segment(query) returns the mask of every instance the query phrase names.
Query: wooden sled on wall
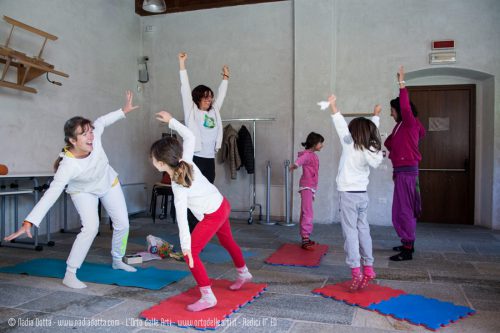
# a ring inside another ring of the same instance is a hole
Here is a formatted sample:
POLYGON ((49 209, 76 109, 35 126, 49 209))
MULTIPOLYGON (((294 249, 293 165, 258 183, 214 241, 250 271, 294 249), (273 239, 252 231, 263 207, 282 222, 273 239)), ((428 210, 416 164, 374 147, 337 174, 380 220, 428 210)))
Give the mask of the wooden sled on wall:
POLYGON ((6 16, 3 16, 5 21, 12 25, 10 32, 5 45, 0 45, 0 63, 4 64, 0 79, 0 87, 10 88, 37 94, 37 89, 24 85, 41 75, 50 73, 68 78, 69 75, 60 71, 55 70, 54 66, 44 61, 41 57, 46 44, 47 40, 57 40, 57 37, 48 33, 30 26, 6 16), (15 27, 31 32, 44 38, 44 40, 38 55, 33 57, 29 56, 23 53, 8 47, 15 27), (10 82, 5 79, 8 71, 12 67, 17 68, 17 82, 10 82))

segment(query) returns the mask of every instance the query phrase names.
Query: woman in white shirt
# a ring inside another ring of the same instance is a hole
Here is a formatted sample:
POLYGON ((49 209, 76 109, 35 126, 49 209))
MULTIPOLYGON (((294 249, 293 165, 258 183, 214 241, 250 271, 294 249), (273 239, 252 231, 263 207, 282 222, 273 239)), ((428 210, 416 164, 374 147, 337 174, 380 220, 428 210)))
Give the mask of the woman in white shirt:
POLYGON ((213 236, 217 235, 220 243, 230 254, 238 273, 238 278, 229 288, 233 290, 238 290, 247 282, 251 280, 252 276, 248 270, 240 248, 235 241, 232 235, 229 221, 230 205, 214 185, 210 183, 193 161, 193 154, 195 147, 195 136, 190 130, 175 119, 165 110, 157 114, 157 119, 168 124, 171 129, 177 131, 184 141, 182 145, 174 137, 167 137, 153 143, 150 152, 153 164, 160 172, 167 172, 172 180, 172 186, 181 246, 182 251, 201 292, 201 299, 194 303, 187 306, 188 311, 199 311, 213 307, 218 303, 211 289, 211 283, 204 266, 199 257, 200 253, 213 236), (191 235, 189 231, 187 213, 188 207, 199 221, 191 235))
POLYGON ((122 260, 126 250, 129 228, 128 214, 125 200, 116 171, 111 167, 102 145, 101 138, 104 128, 125 117, 126 114, 138 108, 132 104, 133 94, 127 90, 126 95, 126 102, 122 109, 112 112, 100 117, 93 123, 89 120, 82 117, 73 117, 65 123, 64 129, 66 145, 54 165, 56 172, 49 188, 27 217, 18 231, 6 237, 5 240, 10 241, 26 233, 31 238, 31 228, 34 224, 37 228, 46 214, 56 201, 67 185, 66 191, 70 196, 81 218, 82 228, 73 245, 67 261, 67 269, 62 283, 69 287, 79 289, 87 286, 76 277, 76 271, 80 268, 99 229, 98 203, 99 199, 113 222, 112 251, 112 267, 130 272, 136 272, 135 268, 126 264, 122 260))
MULTIPOLYGON (((223 136, 223 131, 220 112, 227 91, 229 75, 229 68, 225 64, 222 69, 222 81, 218 90, 217 98, 215 98, 213 91, 208 87, 204 85, 198 85, 191 92, 191 89, 185 65, 187 54, 183 52, 178 54, 180 71, 181 91, 185 124, 189 128, 196 138, 194 152, 193 161, 199 168, 202 174, 207 178, 210 183, 214 183, 215 177, 215 156, 217 151, 221 148, 223 136)), ((197 222, 193 215, 189 213, 188 218, 191 230, 197 222)))

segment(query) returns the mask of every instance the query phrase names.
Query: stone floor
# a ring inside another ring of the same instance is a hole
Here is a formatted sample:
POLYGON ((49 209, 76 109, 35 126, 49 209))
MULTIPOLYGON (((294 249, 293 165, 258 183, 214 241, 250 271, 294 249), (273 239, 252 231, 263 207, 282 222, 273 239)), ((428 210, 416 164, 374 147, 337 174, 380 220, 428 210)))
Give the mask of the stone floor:
MULTIPOLYGON (((342 234, 339 224, 315 226, 314 239, 331 246, 330 252, 324 257, 319 268, 304 268, 265 265, 262 261, 283 243, 297 241, 298 227, 249 225, 244 221, 233 221, 233 232, 241 247, 256 253, 247 263, 257 282, 267 282, 268 290, 258 299, 231 316, 216 332, 339 332, 346 333, 369 332, 426 332, 427 329, 312 294, 312 289, 347 279, 350 273, 344 262, 342 234)), ((388 257, 394 253, 390 249, 399 242, 391 227, 372 226, 377 283, 422 295, 471 307, 477 310, 476 314, 440 330, 438 332, 500 332, 500 232, 465 226, 420 224, 417 231, 418 239, 413 262, 389 262, 388 257)), ((64 287, 59 279, 44 278, 21 275, 0 274, 0 332, 65 332, 69 329, 56 320, 93 319, 97 326, 69 327, 75 332, 178 332, 195 331, 171 326, 152 326, 137 318, 140 312, 168 297, 179 293, 195 285, 191 276, 158 291, 89 283, 87 289, 75 290, 64 287)), ((36 258, 66 258, 74 238, 75 234, 54 234, 56 246, 37 252, 30 250, 0 247, 0 267, 36 258)), ((144 237, 149 234, 176 234, 176 225, 163 220, 153 226, 150 218, 131 219, 130 237, 144 237)), ((108 225, 101 225, 101 234, 95 241, 87 258, 89 262, 109 263, 110 232, 108 225)), ((213 278, 234 278, 235 274, 231 264, 207 264, 209 275, 213 278)), ((143 267, 155 266, 159 268, 187 270, 185 264, 169 260, 144 263, 143 267)), ((134 253, 143 250, 143 246, 129 242, 128 253, 134 253)))

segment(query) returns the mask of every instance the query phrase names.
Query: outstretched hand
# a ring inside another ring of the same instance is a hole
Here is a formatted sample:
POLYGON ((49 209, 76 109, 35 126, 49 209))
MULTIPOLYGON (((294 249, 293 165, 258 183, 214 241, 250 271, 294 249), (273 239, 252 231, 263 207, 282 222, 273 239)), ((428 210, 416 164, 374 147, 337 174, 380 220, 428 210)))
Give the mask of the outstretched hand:
POLYGON ((230 72, 229 71, 229 67, 226 65, 224 65, 222 69, 222 73, 223 79, 229 79, 230 72))
POLYGON ((183 250, 183 255, 188 258, 188 265, 190 268, 194 268, 194 263, 191 251, 189 250, 183 250))
POLYGON ((375 115, 373 116, 379 116, 380 112, 381 114, 382 109, 380 105, 378 104, 376 104, 374 108, 373 114, 375 115))
POLYGON ((404 81, 404 77, 405 73, 404 72, 404 68, 402 64, 399 68, 397 75, 398 82, 404 81))
POLYGON ((328 97, 328 101, 330 104, 331 109, 331 113, 334 114, 338 112, 336 104, 336 100, 337 100, 336 96, 333 94, 328 97))
POLYGON ((138 106, 133 106, 133 93, 129 90, 127 90, 126 93, 126 101, 123 107, 122 106, 122 111, 126 114, 140 107, 138 106))
POLYGON ((169 123, 169 121, 173 118, 171 114, 166 111, 161 111, 157 113, 156 114, 156 119, 160 121, 165 123, 169 123))
POLYGON ((31 229, 32 225, 33 224, 27 221, 24 221, 22 226, 19 230, 4 238, 5 241, 10 241, 17 238, 22 235, 26 233, 26 235, 30 238, 32 238, 31 229))

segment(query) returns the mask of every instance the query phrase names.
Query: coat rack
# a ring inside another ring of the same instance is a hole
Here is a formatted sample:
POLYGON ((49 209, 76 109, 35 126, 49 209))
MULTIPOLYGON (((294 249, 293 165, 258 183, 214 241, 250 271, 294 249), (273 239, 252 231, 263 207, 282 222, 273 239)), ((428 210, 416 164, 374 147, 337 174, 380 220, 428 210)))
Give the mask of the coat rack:
MULTIPOLYGON (((0 79, 0 87, 10 88, 32 93, 37 93, 36 89, 26 86, 25 84, 38 77, 44 74, 52 73, 64 77, 69 77, 68 74, 55 70, 53 65, 48 63, 41 57, 46 44, 47 40, 57 40, 57 37, 48 33, 8 17, 4 15, 3 19, 12 26, 5 45, 0 45, 0 61, 4 66, 0 79), (9 45, 15 27, 22 29, 40 36, 45 39, 37 56, 31 57, 23 53, 10 48, 9 45), (17 82, 13 82, 5 80, 6 75, 10 67, 17 68, 17 82)), ((61 83, 49 80, 47 75, 47 80, 52 83, 60 86, 61 83)))
MULTIPOLYGON (((274 121, 276 118, 232 118, 228 119, 222 119, 222 122, 252 122, 253 146, 253 156, 255 162, 256 160, 256 122, 265 121, 274 121)), ((259 221, 262 221, 262 205, 257 203, 256 202, 256 167, 252 176, 253 187, 252 200, 252 204, 250 208, 245 210, 231 210, 234 212, 249 212, 248 224, 253 224, 253 213, 258 205, 259 209, 259 221)))

